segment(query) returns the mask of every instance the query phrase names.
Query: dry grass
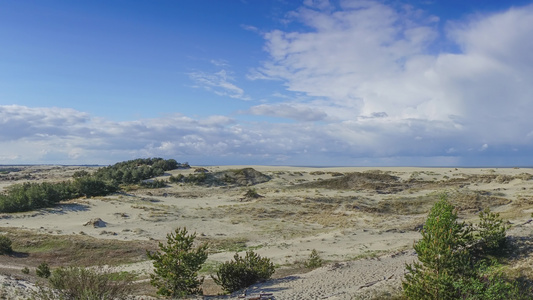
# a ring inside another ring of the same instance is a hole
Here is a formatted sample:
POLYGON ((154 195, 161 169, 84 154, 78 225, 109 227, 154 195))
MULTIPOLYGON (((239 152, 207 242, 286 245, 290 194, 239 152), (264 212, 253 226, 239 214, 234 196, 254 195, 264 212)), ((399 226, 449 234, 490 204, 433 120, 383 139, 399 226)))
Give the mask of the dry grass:
POLYGON ((11 257, 1 257, 6 262, 24 265, 31 267, 35 267, 42 262, 47 262, 52 266, 65 266, 69 265, 88 266, 95 264, 95 262, 108 265, 117 265, 141 261, 146 259, 145 251, 155 249, 157 243, 148 241, 124 241, 94 238, 81 235, 52 235, 40 234, 30 231, 13 228, 3 228, 2 231, 6 233, 13 241, 13 248, 16 254, 11 257))

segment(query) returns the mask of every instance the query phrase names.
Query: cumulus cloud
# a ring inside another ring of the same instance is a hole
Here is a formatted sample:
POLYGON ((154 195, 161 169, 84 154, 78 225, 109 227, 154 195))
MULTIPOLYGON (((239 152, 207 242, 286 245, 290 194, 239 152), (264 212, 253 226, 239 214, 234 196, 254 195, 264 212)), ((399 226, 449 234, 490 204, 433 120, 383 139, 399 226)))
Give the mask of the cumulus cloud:
POLYGON ((351 150, 358 155, 377 153, 384 156, 421 155, 437 156, 451 154, 462 155, 488 144, 511 148, 517 146, 531 148, 531 131, 533 120, 528 114, 533 108, 530 96, 533 92, 533 60, 530 54, 533 50, 533 5, 517 8, 491 15, 479 15, 447 24, 443 33, 435 24, 440 19, 409 7, 393 7, 377 1, 341 1, 337 8, 326 1, 306 1, 306 5, 291 14, 292 21, 305 25, 304 29, 296 31, 273 30, 264 35, 270 59, 257 69, 255 77, 283 80, 289 90, 307 95, 310 103, 322 98, 325 111, 329 106, 328 117, 340 121, 328 125, 336 130, 327 133, 348 143, 365 145, 351 150), (446 38, 460 49, 459 53, 435 51, 436 43, 446 38))
MULTIPOLYGON (((306 0, 302 7, 287 15, 288 20, 299 26, 286 26, 292 30, 273 30, 263 34, 269 58, 251 72, 248 79, 281 81, 287 89, 282 95, 299 95, 297 100, 292 97, 275 97, 261 104, 253 103, 244 114, 278 117, 280 122, 254 122, 241 113, 237 117, 217 116, 197 119, 179 114, 133 121, 115 122, 66 108, 35 108, 20 106, 0 106, 0 159, 4 162, 110 163, 135 157, 161 156, 201 163, 249 163, 323 165, 428 165, 532 164, 530 154, 533 149, 533 102, 530 97, 533 93, 533 5, 514 8, 491 15, 477 15, 441 25, 439 18, 407 6, 397 7, 374 1, 341 1, 337 4, 322 0, 306 0), (455 45, 459 51, 449 52, 437 48, 442 43, 455 45)), ((249 98, 229 71, 226 61, 214 61, 218 72, 194 72, 190 74, 197 86, 224 96, 245 100, 249 98)))

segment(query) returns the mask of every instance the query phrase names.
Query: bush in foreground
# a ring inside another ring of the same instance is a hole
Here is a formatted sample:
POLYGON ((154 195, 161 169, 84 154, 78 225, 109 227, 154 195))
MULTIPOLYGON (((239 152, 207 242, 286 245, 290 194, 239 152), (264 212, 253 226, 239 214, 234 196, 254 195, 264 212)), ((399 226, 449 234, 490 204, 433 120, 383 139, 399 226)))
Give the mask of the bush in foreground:
POLYGON ((36 293, 35 298, 45 300, 90 300, 113 299, 117 300, 128 299, 129 295, 133 292, 133 284, 134 275, 130 273, 121 274, 121 276, 117 276, 115 270, 111 268, 99 267, 94 268, 72 267, 54 269, 49 278, 48 277, 50 288, 40 287, 36 293))
POLYGON ((167 244, 159 243, 160 251, 153 253, 147 252, 148 258, 154 261, 154 274, 151 274, 151 284, 156 287, 159 295, 175 297, 184 297, 188 295, 202 294, 201 284, 203 283, 203 279, 198 279, 198 272, 203 264, 206 260, 208 255, 207 251, 208 245, 204 244, 193 249, 193 244, 197 234, 188 234, 186 228, 181 229, 177 228, 174 233, 167 234, 167 244))
POLYGON ((213 277, 215 283, 219 285, 227 292, 233 292, 247 287, 255 283, 270 279, 275 270, 274 264, 267 258, 263 258, 252 251, 247 251, 245 257, 241 257, 236 253, 234 257, 234 261, 229 261, 222 264, 218 269, 216 277, 213 277))
POLYGON ((500 252, 504 244, 506 227, 498 215, 487 210, 480 214, 481 223, 477 228, 458 221, 457 213, 445 195, 432 208, 422 231, 422 239, 415 243, 414 247, 420 261, 406 266, 408 271, 402 284, 405 298, 410 299, 433 299, 437 300, 462 299, 530 299, 527 292, 518 284, 507 278, 499 268, 498 263, 485 256, 487 252, 500 252))

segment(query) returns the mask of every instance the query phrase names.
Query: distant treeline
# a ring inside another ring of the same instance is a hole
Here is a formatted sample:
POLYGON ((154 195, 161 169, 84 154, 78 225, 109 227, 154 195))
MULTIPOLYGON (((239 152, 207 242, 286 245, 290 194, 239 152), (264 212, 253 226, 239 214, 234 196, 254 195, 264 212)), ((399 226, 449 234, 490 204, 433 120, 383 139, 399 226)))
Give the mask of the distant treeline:
POLYGON ((21 170, 20 168, 10 167, 3 167, 5 168, 0 168, 0 174, 8 174, 12 172, 17 172, 21 170))
POLYGON ((137 159, 118 163, 114 165, 101 168, 92 174, 86 171, 79 171, 74 173, 72 180, 55 183, 30 183, 16 184, 8 187, 4 193, 0 194, 0 211, 5 213, 27 211, 40 208, 50 207, 61 201, 83 197, 104 196, 120 190, 120 185, 126 184, 138 184, 147 179, 162 175, 166 171, 178 168, 189 168, 190 166, 186 163, 182 164, 173 159, 165 160, 161 158, 149 158, 147 159, 137 159))

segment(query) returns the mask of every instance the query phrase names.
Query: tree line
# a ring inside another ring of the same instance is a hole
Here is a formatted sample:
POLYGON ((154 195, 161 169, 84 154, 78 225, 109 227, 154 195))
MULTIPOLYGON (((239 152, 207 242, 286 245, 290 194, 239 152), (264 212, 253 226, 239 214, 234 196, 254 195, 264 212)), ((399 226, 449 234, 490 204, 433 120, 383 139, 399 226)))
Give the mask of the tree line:
POLYGON ((166 171, 178 168, 189 168, 188 163, 179 163, 173 159, 166 160, 161 158, 149 158, 145 159, 138 159, 121 162, 110 166, 100 168, 92 174, 84 170, 75 172, 70 180, 52 183, 45 182, 41 183, 26 182, 26 183, 12 185, 6 188, 4 192, 0 194, 0 212, 4 213, 21 212, 36 209, 50 207, 62 201, 83 197, 105 196, 120 190, 121 185, 135 184, 139 184, 144 180, 162 175, 166 171))

